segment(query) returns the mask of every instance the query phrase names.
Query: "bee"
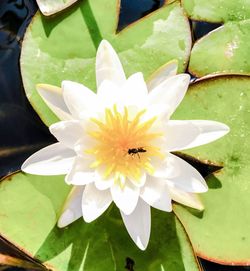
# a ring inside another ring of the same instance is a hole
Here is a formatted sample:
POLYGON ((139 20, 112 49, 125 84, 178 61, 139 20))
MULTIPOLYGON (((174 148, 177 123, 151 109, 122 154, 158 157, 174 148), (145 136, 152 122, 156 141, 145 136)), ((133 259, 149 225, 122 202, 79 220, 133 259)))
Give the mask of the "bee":
POLYGON ((138 147, 140 148, 129 148, 127 153, 132 156, 135 156, 133 155, 137 154, 139 158, 140 158, 140 157, 139 153, 143 153, 147 151, 142 147, 138 147))

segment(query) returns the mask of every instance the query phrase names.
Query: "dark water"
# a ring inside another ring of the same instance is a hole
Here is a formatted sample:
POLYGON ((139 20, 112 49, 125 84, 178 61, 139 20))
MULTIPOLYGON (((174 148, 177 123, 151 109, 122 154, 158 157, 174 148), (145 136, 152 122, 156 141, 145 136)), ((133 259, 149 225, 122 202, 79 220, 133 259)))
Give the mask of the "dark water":
MULTIPOLYGON (((37 9, 37 6, 34 0, 0 0, 0 177, 6 175, 19 169, 23 161, 31 154, 35 151, 55 141, 30 105, 25 96, 20 75, 19 63, 19 59, 22 39, 26 28, 32 17, 37 9)), ((157 9, 163 5, 164 0, 121 0, 121 12, 118 30, 122 29, 127 25, 140 18, 157 9)), ((201 37, 220 25, 206 23, 190 22, 193 29, 193 36, 195 40, 201 37)), ((205 271, 237 271, 250 270, 248 267, 237 267, 223 266, 200 259, 200 261, 205 271)), ((0 243, 0 252, 12 254, 11 249, 0 243)), ((197 168, 205 175, 209 169, 197 164, 197 168)), ((126 267, 131 270, 132 262, 127 262, 126 267)), ((9 271, 20 270, 24 269, 10 268, 9 271)), ((136 262, 135 264, 135 271, 136 271, 136 262)))
POLYGON ((35 1, 25 0, 1 0, 0 3, 0 177, 19 169, 23 161, 31 154, 42 147, 51 143, 54 139, 49 133, 47 129, 40 120, 31 107, 25 96, 20 75, 19 64, 19 60, 22 38, 29 22, 37 8, 35 1))

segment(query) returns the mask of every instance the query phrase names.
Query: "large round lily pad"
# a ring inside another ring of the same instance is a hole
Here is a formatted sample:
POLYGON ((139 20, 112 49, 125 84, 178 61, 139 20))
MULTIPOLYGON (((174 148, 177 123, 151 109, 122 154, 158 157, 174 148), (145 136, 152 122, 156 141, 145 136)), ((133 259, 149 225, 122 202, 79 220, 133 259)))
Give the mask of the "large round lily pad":
POLYGON ((224 168, 206 179, 210 190, 201 196, 205 207, 204 213, 197 213, 190 209, 177 205, 175 207, 175 212, 183 224, 189 236, 194 247, 195 252, 202 257, 223 264, 246 265, 250 265, 250 232, 249 228, 250 222, 250 179, 250 82, 250 77, 244 76, 221 76, 199 81, 191 86, 187 95, 181 105, 177 110, 174 116, 177 119, 213 119, 227 124, 231 129, 230 133, 222 139, 204 146, 190 150, 187 153, 202 160, 210 160, 222 166, 224 168))
POLYGON ((118 210, 114 205, 96 221, 89 224, 80 219, 64 229, 57 228, 56 223, 62 206, 70 187, 65 184, 62 176, 56 177, 47 177, 28 175, 18 173, 0 182, 0 203, 1 209, 0 234, 5 238, 35 259, 40 261, 49 269, 61 271, 74 271, 83 270, 87 271, 124 270, 126 263, 131 265, 132 259, 135 263, 135 270, 142 271, 148 270, 153 271, 159 270, 178 271, 198 271, 199 267, 188 239, 179 221, 175 219, 174 214, 152 210, 152 227, 150 243, 146 251, 140 251, 130 238, 124 226, 118 210))
POLYGON ((35 85, 39 83, 46 83, 60 86, 63 79, 71 80, 81 82, 95 91, 95 75, 94 68, 96 49, 102 39, 106 39, 112 44, 119 54, 127 75, 129 75, 135 72, 142 71, 146 78, 158 68, 171 60, 176 59, 179 61, 179 71, 184 71, 188 61, 191 47, 191 37, 189 24, 178 1, 172 4, 166 5, 154 12, 129 26, 116 34, 119 14, 119 0, 85 0, 79 2, 70 9, 59 15, 54 18, 47 18, 42 16, 38 13, 34 18, 26 33, 23 43, 21 57, 21 69, 24 86, 27 97, 44 122, 50 124, 56 121, 55 117, 40 98, 35 89, 35 85))
POLYGON ((199 77, 213 73, 239 73, 250 74, 250 61, 249 57, 250 51, 249 41, 250 29, 250 20, 244 20, 246 21, 234 22, 229 22, 215 30, 196 42, 192 50, 189 67, 189 71, 193 74, 199 77))
POLYGON ((243 20, 250 19, 250 2, 247 0, 209 0, 211 1, 205 0, 182 0, 182 5, 190 18, 196 20, 214 22, 240 21, 243 20))

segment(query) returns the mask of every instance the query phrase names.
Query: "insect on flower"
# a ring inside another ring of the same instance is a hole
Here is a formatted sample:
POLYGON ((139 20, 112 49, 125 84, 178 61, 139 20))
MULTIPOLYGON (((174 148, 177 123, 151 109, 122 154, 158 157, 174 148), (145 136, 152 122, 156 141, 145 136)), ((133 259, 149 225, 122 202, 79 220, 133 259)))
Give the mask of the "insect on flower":
POLYGON ((142 147, 138 147, 140 148, 129 148, 127 153, 130 155, 134 156, 136 153, 138 156, 139 159, 140 157, 139 153, 143 153, 147 151, 142 147))

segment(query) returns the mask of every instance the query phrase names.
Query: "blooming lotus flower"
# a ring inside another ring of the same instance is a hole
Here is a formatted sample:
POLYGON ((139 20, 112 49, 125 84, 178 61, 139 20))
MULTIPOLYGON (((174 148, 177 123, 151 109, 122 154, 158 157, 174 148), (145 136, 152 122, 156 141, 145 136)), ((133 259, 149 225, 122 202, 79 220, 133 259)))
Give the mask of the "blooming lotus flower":
POLYGON ((120 61, 114 50, 108 42, 103 40, 98 49, 96 59, 96 74, 97 90, 96 94, 85 86, 71 81, 63 81, 61 89, 48 85, 38 85, 37 89, 44 100, 51 109, 61 120, 49 127, 51 133, 57 138, 58 142, 42 149, 27 159, 22 166, 22 170, 30 174, 49 175, 66 174, 65 182, 74 186, 67 199, 58 222, 58 227, 65 227, 82 216, 87 223, 97 219, 113 201, 119 209, 123 220, 129 234, 138 247, 143 250, 146 248, 149 240, 151 223, 150 206, 169 213, 172 209, 172 200, 197 209, 202 210, 203 206, 196 193, 206 192, 208 188, 206 182, 197 170, 180 158, 170 152, 179 151, 205 144, 215 140, 228 133, 229 129, 226 125, 215 121, 195 120, 169 120, 172 114, 183 99, 189 84, 190 78, 187 74, 176 75, 177 67, 176 62, 172 62, 154 74, 150 81, 146 84, 141 73, 134 73, 127 80, 120 61))

